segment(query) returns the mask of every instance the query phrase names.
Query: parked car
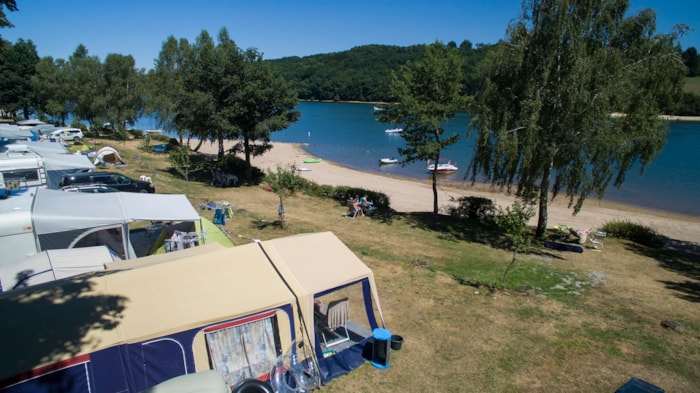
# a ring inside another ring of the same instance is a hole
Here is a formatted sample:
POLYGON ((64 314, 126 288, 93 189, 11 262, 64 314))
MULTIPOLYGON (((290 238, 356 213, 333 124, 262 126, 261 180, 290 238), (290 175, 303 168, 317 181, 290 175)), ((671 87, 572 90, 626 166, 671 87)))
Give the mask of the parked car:
POLYGON ((148 181, 135 180, 119 173, 112 172, 92 171, 94 172, 76 173, 63 176, 58 184, 58 190, 68 186, 92 184, 102 184, 116 189, 119 191, 132 192, 151 193, 155 193, 155 187, 153 183, 148 181))
POLYGON ((60 188, 60 190, 68 192, 98 193, 120 192, 119 190, 113 187, 108 186, 105 184, 75 184, 60 188))
POLYGON ((81 130, 77 128, 59 128, 49 133, 49 138, 52 140, 56 140, 60 139, 64 141, 77 141, 83 138, 84 136, 81 130))

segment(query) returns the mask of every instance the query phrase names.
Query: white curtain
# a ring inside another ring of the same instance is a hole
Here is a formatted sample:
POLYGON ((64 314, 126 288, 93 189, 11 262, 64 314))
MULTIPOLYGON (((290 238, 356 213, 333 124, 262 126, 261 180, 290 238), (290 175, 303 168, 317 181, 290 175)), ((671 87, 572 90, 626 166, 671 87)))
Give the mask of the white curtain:
POLYGON ((275 346, 275 333, 273 327, 273 316, 252 322, 222 329, 205 334, 213 367, 223 375, 230 387, 247 378, 258 378, 270 372, 277 357, 277 350, 275 346))

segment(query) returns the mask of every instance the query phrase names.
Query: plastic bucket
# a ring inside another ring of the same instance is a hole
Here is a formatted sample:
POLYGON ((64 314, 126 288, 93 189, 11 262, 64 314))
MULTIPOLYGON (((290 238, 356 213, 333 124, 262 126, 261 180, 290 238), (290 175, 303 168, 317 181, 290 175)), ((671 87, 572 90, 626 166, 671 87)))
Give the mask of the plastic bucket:
POLYGON ((403 337, 399 335, 392 335, 391 338, 391 345, 390 345, 392 350, 400 350, 402 346, 403 342, 403 337))

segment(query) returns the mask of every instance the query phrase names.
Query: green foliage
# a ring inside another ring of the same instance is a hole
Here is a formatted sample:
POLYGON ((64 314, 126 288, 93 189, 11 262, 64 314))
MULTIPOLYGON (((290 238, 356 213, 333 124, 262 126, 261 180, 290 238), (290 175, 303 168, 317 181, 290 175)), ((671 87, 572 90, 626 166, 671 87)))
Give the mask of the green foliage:
POLYGON ((11 45, 0 38, 0 107, 8 112, 22 111, 25 118, 29 118, 29 116, 33 111, 33 102, 34 98, 32 93, 31 78, 35 73, 35 68, 39 60, 36 48, 31 40, 27 41, 19 39, 15 44, 11 45))
POLYGON ((684 93, 682 101, 680 105, 680 109, 676 113, 681 116, 700 116, 700 96, 692 93, 684 93))
POLYGON ((621 188, 628 169, 638 162, 644 168, 665 145, 667 125, 659 118, 660 106, 679 102, 685 71, 676 48, 678 32, 666 35, 648 35, 655 30, 655 12, 648 9, 627 18, 628 1, 611 0, 569 3, 562 0, 548 1, 528 1, 524 14, 509 26, 506 40, 490 53, 488 74, 471 110, 473 116, 472 129, 477 131, 476 149, 471 166, 471 178, 475 181, 482 174, 495 185, 505 188, 517 187, 517 195, 525 201, 539 200, 539 212, 536 234, 543 237, 547 226, 547 206, 550 196, 565 192, 575 213, 581 210, 584 201, 591 193, 603 197, 610 182, 621 188), (613 111, 627 114, 612 121, 610 115, 613 111))
POLYGON ((191 168, 190 150, 188 146, 184 145, 178 145, 180 146, 170 147, 168 155, 168 159, 173 169, 177 172, 184 178, 188 175, 190 166, 191 168))
POLYGON ((483 221, 488 221, 492 220, 496 210, 493 200, 484 197, 464 196, 457 199, 458 205, 456 206, 450 206, 448 210, 448 214, 454 217, 473 219, 477 219, 483 221))
POLYGON ((151 86, 148 90, 151 102, 147 110, 158 113, 160 123, 203 140, 218 142, 218 161, 225 159, 224 142, 228 140, 238 141, 232 152, 243 152, 245 156, 245 178, 250 181, 252 174, 251 157, 263 154, 269 149, 270 133, 284 129, 298 119, 299 112, 294 109, 298 102, 296 93, 288 87, 286 81, 269 68, 256 49, 241 50, 229 36, 225 28, 220 30, 216 44, 208 32, 203 31, 192 45, 182 38, 178 43, 172 36, 164 43, 154 70, 149 76, 151 86))
MULTIPOLYGON (((436 163, 440 157, 441 151, 458 141, 460 134, 446 135, 442 124, 455 116, 458 111, 464 109, 467 99, 462 93, 462 60, 455 49, 438 42, 428 47, 424 56, 414 62, 410 62, 401 67, 400 74, 392 76, 391 91, 396 100, 396 104, 386 105, 379 114, 380 121, 392 124, 400 124, 405 131, 401 134, 406 146, 397 150, 406 163, 431 160, 436 163)), ((433 213, 438 215, 437 171, 432 172, 433 197, 433 213)))
POLYGON ((694 77, 698 76, 698 70, 700 61, 700 57, 695 47, 690 47, 682 53, 682 59, 684 64, 687 68, 687 77, 694 77))
MULTIPOLYGON (((406 47, 382 45, 366 45, 356 47, 346 51, 302 57, 289 57, 266 61, 290 83, 293 89, 299 92, 299 99, 306 100, 356 101, 389 102, 393 100, 390 90, 391 73, 399 71, 400 67, 406 63, 416 61, 425 54, 426 45, 415 45, 406 47)), ((479 64, 492 46, 480 44, 473 48, 471 42, 465 40, 456 49, 463 60, 463 91, 467 94, 472 94, 479 88, 482 78, 479 64)))
POLYGON ((269 170, 264 180, 265 182, 279 198, 278 214, 280 219, 281 226, 284 227, 286 223, 284 212, 284 200, 285 198, 294 194, 304 186, 305 179, 298 175, 295 165, 292 164, 286 167, 277 166, 275 171, 269 170))
POLYGON ((531 247, 532 239, 531 232, 526 223, 535 215, 535 211, 533 207, 524 204, 516 200, 511 207, 499 208, 493 220, 497 227, 501 229, 505 234, 510 247, 513 249, 513 256, 511 262, 506 269, 502 278, 502 287, 505 287, 506 279, 508 272, 516 260, 517 252, 522 252, 527 253, 531 247))
POLYGON ((630 221, 613 221, 605 224, 599 230, 606 232, 609 236, 621 239, 625 239, 647 247, 658 248, 662 247, 666 238, 654 230, 646 226, 629 222, 630 221))
POLYGON ((511 207, 502 208, 498 207, 497 211, 493 218, 494 224, 504 232, 511 248, 517 251, 528 252, 531 245, 531 231, 527 223, 535 214, 535 209, 531 206, 526 205, 521 202, 516 200, 511 207))

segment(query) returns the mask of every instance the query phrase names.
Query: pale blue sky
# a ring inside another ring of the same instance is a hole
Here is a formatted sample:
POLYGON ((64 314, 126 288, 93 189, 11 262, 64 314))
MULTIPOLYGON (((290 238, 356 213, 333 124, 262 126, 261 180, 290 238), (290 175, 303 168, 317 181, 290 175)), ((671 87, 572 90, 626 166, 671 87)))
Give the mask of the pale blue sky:
MULTIPOLYGON (((494 43, 504 37, 506 26, 521 11, 521 0, 449 0, 419 1, 313 0, 309 1, 235 0, 17 0, 18 12, 7 12, 8 19, 16 27, 0 29, 2 38, 13 43, 20 38, 33 41, 40 57, 68 58, 80 43, 85 45, 90 55, 97 55, 102 61, 110 52, 133 56, 137 67, 151 69, 167 36, 193 41, 203 29, 215 38, 221 27, 226 27, 231 38, 242 48, 256 47, 268 59, 344 51, 356 46, 375 44, 407 46, 417 44, 468 40, 474 43, 494 43)), ((631 11, 649 8, 657 10, 657 32, 669 32, 675 23, 685 23, 694 28, 680 43, 684 49, 693 46, 700 49, 700 0, 631 0, 631 11)))

